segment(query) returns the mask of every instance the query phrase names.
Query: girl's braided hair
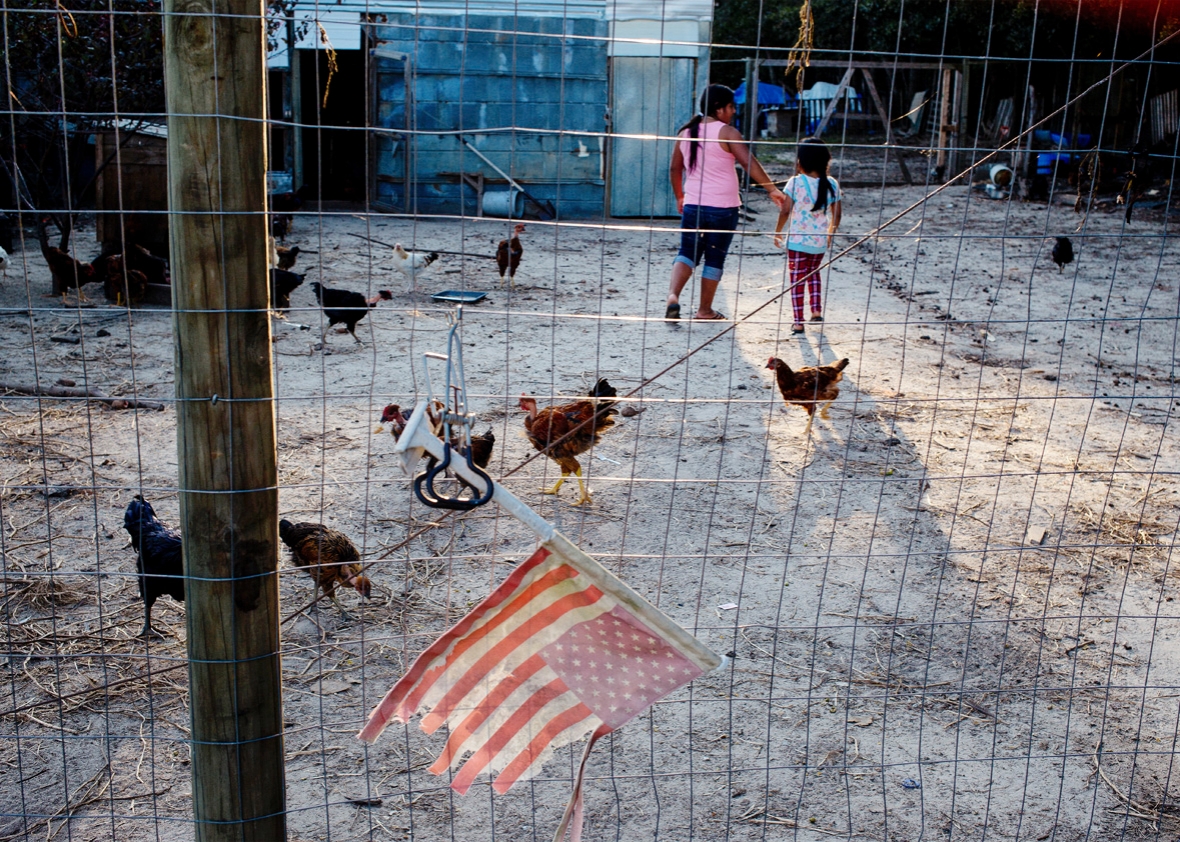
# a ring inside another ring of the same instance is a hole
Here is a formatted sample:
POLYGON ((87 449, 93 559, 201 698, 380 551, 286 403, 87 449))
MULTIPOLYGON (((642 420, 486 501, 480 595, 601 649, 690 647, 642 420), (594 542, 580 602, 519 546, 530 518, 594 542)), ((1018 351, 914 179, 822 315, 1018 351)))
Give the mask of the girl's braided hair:
POLYGON ((820 138, 810 137, 802 140, 799 145, 797 155, 800 168, 804 173, 815 173, 818 177, 819 183, 816 200, 812 208, 812 212, 821 212, 827 208, 830 195, 832 191, 828 177, 828 169, 831 158, 831 154, 827 146, 820 138))

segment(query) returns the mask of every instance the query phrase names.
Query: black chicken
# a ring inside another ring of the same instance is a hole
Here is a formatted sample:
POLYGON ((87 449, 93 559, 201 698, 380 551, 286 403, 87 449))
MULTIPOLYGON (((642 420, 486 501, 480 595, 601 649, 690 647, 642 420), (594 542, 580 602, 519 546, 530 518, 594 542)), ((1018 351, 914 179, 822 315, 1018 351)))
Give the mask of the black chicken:
POLYGON ((281 241, 285 241, 293 223, 293 213, 300 210, 303 206, 304 197, 307 192, 306 188, 302 188, 298 191, 273 194, 270 197, 270 205, 271 235, 281 241))
POLYGON ((290 307, 290 294, 304 282, 306 275, 292 272, 282 269, 272 268, 270 271, 273 309, 284 316, 290 307))
POLYGON ((154 254, 146 248, 137 244, 129 244, 124 253, 124 259, 128 269, 142 272, 149 284, 166 285, 170 283, 168 267, 168 262, 163 258, 154 254))
POLYGON ((153 604, 160 596, 167 595, 180 602, 185 600, 184 574, 181 536, 179 532, 166 526, 157 518, 151 505, 140 495, 136 495, 125 511, 124 526, 137 553, 136 565, 139 576, 139 591, 145 607, 145 622, 140 637, 161 636, 151 625, 151 612, 153 604))
MULTIPOLYGON (((355 327, 380 300, 393 300, 391 290, 380 290, 377 295, 367 298, 359 293, 346 290, 323 287, 319 282, 312 282, 311 287, 317 300, 320 304, 327 319, 329 328, 342 322, 358 344, 363 344, 355 332, 355 327)), ((326 345, 326 333, 322 339, 326 345)))
POLYGON ((1059 273, 1063 270, 1064 266, 1074 261, 1074 252, 1071 241, 1066 237, 1057 237, 1055 244, 1052 250, 1052 261, 1059 266, 1059 273))

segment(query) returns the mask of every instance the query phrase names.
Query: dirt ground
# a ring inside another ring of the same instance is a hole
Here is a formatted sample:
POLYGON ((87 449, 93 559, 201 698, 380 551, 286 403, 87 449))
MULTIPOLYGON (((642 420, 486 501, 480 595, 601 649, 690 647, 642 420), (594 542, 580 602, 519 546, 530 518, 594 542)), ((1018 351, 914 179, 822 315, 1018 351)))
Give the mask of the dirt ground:
MULTIPOLYGON (((1069 203, 1008 203, 956 185, 835 262, 825 279, 826 319, 795 338, 780 298, 621 404, 634 409, 583 460, 595 502, 576 509, 571 485, 556 498, 538 493, 557 469, 539 458, 504 484, 717 652, 731 654, 725 666, 666 699, 596 748, 588 769, 586 839, 1171 839, 1177 831, 1173 758, 1180 704, 1173 551, 1177 526, 1176 369, 1180 252, 1164 209, 1140 211, 1130 226, 1108 205, 1080 220, 1069 203), (796 366, 851 358, 838 401, 805 441, 803 411, 784 409, 765 364, 773 354, 796 366), (1070 235, 1078 258, 1061 272, 1049 259, 1053 236, 1070 235)), ((6 676, 0 694, 0 839, 67 838, 75 839, 192 840, 184 608, 164 598, 154 610, 164 641, 138 640, 142 616, 122 511, 140 490, 170 524, 178 520, 172 328, 166 307, 123 308, 47 298, 49 274, 32 238, 0 285, 0 383, 68 380, 110 393, 165 402, 158 413, 8 394, 0 399, 0 512, 6 676)), ((482 783, 462 798, 426 771, 446 738, 394 726, 371 748, 353 739, 369 711, 421 649, 481 598, 534 548, 528 532, 492 505, 445 521, 416 502, 390 457, 393 439, 373 431, 382 406, 423 398, 422 353, 443 350, 452 307, 408 290, 383 249, 349 235, 489 256, 509 225, 503 220, 406 219, 347 210, 299 217, 289 241, 317 251, 295 267, 330 286, 395 293, 359 325, 363 346, 334 333, 318 351, 320 315, 307 283, 295 292, 288 322, 273 321, 282 517, 322 521, 349 533, 372 565, 373 599, 342 594, 349 617, 324 602, 282 625, 289 824, 292 839, 551 839, 581 745, 559 752, 540 779, 497 797, 482 783), (413 528, 440 525, 392 553, 413 528)), ((717 334, 723 325, 662 320, 664 292, 678 239, 672 221, 529 222, 517 289, 501 292, 492 260, 444 254, 423 287, 491 291, 464 313, 464 357, 478 433, 491 426, 498 440, 490 472, 500 477, 532 454, 516 403, 520 394, 575 396, 604 376, 624 394, 717 334)), ((773 208, 761 196, 731 255, 717 308, 743 318, 782 291, 785 269, 768 236, 773 208)), ((926 194, 924 186, 847 189, 842 242, 846 245, 926 194)), ((280 582, 284 618, 311 599, 311 580, 290 570, 280 582)), ((851 158, 832 170, 855 181, 851 158)))

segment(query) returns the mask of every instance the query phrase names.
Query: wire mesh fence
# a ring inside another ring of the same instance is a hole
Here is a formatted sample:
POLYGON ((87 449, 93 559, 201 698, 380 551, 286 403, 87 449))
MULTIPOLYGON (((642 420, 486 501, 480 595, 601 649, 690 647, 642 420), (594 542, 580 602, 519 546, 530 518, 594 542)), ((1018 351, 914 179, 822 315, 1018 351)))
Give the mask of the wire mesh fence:
MULTIPOLYGON (((354 739, 370 712, 425 648, 492 592, 537 547, 534 533, 495 504, 455 513, 423 505, 398 467, 386 406, 408 411, 422 400, 462 299, 461 339, 473 434, 495 437, 487 472, 725 661, 599 742, 585 769, 587 839, 1168 839, 1178 832, 1173 760, 1180 707, 1172 559, 1178 524, 1176 154, 1177 9, 1174 4, 957 4, 664 4, 480 2, 270 5, 265 9, 267 161, 222 160, 214 178, 267 180, 269 242, 251 244, 284 271, 228 276, 233 248, 203 268, 232 286, 269 287, 279 517, 328 526, 352 539, 360 565, 330 594, 283 550, 277 581, 286 829, 292 839, 552 839, 578 770, 581 744, 560 748, 538 776, 501 795, 485 775, 463 796, 430 770, 448 735, 395 724, 372 746, 354 739), (831 151, 843 219, 822 263, 822 292, 794 303, 771 196, 744 176, 741 213, 715 300, 704 302, 698 269, 669 319, 667 292, 682 229, 668 172, 677 135, 709 81, 738 89, 737 121, 770 178, 782 186, 795 172, 799 139, 819 130, 831 151), (522 392, 544 407, 585 397, 604 377, 619 393, 613 425, 578 457, 582 476, 546 496, 563 471, 526 437, 522 392), (774 358, 796 369, 849 361, 831 404, 808 423, 818 395, 779 386, 774 358), (332 322, 331 289, 369 299, 332 322), (800 79, 785 61, 795 47, 812 61, 800 79), (592 499, 574 507, 583 478, 592 499)), ((166 17, 195 20, 216 10, 137 3, 26 3, 2 5, 6 99, 0 149, 5 270, 0 279, 0 471, 4 681, 0 694, 0 839, 189 839, 213 832, 194 817, 194 715, 190 677, 194 605, 161 596, 146 619, 125 513, 137 494, 171 527, 182 523, 179 372, 211 363, 177 352, 167 184, 166 17)), ((217 465, 225 450, 189 438, 184 441, 217 465)))

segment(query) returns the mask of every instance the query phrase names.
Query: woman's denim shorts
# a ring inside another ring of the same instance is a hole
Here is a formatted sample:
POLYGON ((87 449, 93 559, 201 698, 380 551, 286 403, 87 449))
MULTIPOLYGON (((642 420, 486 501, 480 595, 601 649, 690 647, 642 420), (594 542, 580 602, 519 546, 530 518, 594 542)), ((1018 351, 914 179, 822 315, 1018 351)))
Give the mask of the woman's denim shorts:
POLYGON ((694 267, 704 258, 702 277, 711 280, 720 280, 728 250, 733 238, 739 216, 739 208, 723 208, 695 205, 684 205, 681 224, 682 232, 680 251, 675 261, 694 267))

